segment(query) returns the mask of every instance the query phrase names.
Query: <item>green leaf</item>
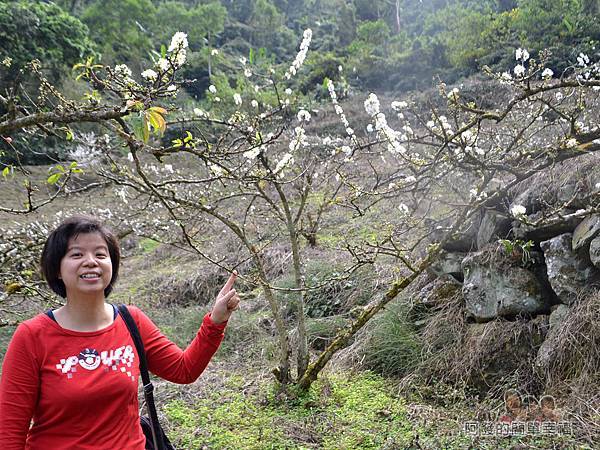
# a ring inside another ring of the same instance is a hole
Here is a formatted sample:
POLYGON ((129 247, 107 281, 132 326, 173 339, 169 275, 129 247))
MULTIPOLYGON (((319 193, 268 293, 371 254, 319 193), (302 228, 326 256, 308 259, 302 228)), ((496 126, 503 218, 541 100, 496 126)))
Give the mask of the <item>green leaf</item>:
POLYGON ((142 139, 144 143, 147 143, 149 139, 150 133, 150 127, 146 116, 144 115, 142 118, 142 139))
POLYGON ((188 143, 189 142, 193 139, 193 135, 188 131, 186 131, 186 136, 183 141, 184 143, 188 143))
POLYGON ((62 175, 62 173, 56 173, 47 178, 47 182, 50 184, 55 184, 58 182, 62 175))
POLYGON ((72 141, 74 137, 72 130, 68 129, 67 129, 66 133, 66 137, 67 141, 72 141))
POLYGON ((250 64, 253 64, 254 62, 254 53, 255 53, 253 48, 250 48, 249 53, 248 59, 250 64))
POLYGON ((162 44, 160 48, 161 57, 166 58, 167 47, 163 44, 162 44))
POLYGON ((11 166, 8 166, 4 168, 2 172, 3 177, 5 178, 10 174, 11 170, 11 166))
POLYGON ((144 127, 148 128, 147 127, 146 123, 143 121, 141 117, 136 117, 131 120, 131 124, 133 129, 134 134, 137 139, 145 142, 144 137, 145 136, 144 127))

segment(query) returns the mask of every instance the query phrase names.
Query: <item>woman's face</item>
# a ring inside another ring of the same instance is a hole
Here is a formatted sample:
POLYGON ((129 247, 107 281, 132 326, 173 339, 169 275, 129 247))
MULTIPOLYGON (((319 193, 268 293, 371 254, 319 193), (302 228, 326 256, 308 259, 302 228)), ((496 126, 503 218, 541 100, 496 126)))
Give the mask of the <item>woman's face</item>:
POLYGON ((104 290, 109 284, 112 277, 112 264, 107 244, 100 233, 95 232, 81 234, 68 240, 67 251, 60 264, 60 277, 65 285, 68 299, 80 296, 104 296, 104 290))

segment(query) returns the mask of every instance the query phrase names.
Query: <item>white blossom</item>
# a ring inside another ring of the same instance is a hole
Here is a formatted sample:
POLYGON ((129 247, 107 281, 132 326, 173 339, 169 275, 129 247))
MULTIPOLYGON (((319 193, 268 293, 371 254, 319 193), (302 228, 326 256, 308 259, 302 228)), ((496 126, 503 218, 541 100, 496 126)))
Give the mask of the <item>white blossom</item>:
POLYGON ((174 64, 177 68, 183 66, 186 61, 187 54, 185 49, 182 49, 177 52, 174 64))
POLYGON ((526 213, 526 208, 523 206, 518 204, 511 207, 510 212, 512 216, 517 218, 525 215, 526 213))
POLYGON ((550 79, 552 78, 554 74, 552 70, 549 68, 545 68, 542 73, 541 75, 543 79, 550 79))
POLYGON ((518 48, 515 53, 515 59, 517 60, 521 60, 524 62, 528 60, 530 56, 528 51, 526 49, 518 48))
POLYGON ((212 49, 211 51, 211 55, 214 56, 218 55, 219 53, 218 49, 212 49))
POLYGON ((253 108, 258 108, 259 105, 257 100, 253 99, 250 103, 253 108))
POLYGON ((163 72, 165 72, 169 70, 170 69, 170 65, 169 61, 165 58, 160 57, 156 64, 159 69, 163 72))
POLYGON ((525 70, 526 71, 524 66, 520 64, 519 64, 514 67, 513 71, 516 77, 521 77, 525 74, 525 70))
POLYGON ((568 148, 573 148, 577 146, 578 144, 577 140, 574 138, 569 138, 565 143, 565 147, 568 148))
POLYGON ((301 67, 304 62, 312 37, 312 29, 306 29, 303 34, 303 40, 300 45, 300 49, 294 60, 285 75, 286 79, 288 79, 292 76, 296 74, 297 70, 301 67))
POLYGON ((282 169, 288 165, 289 165, 293 164, 294 160, 294 159, 291 153, 285 153, 279 161, 276 166, 274 170, 275 174, 279 173, 282 169))
POLYGON ((151 69, 144 70, 141 74, 142 77, 149 81, 154 81, 157 79, 158 75, 155 71, 151 69))
POLYGON ((248 159, 251 160, 255 158, 259 155, 261 151, 261 147, 256 147, 256 148, 249 150, 243 153, 243 156, 248 159))
POLYGON ((216 94, 217 90, 217 88, 213 85, 211 84, 208 89, 212 94, 216 94))
POLYGON ((512 75, 510 74, 511 73, 506 71, 502 73, 500 77, 500 81, 503 83, 508 83, 512 81, 512 75))
POLYGON ((193 111, 196 116, 203 118, 205 117, 208 118, 208 113, 199 108, 194 108, 193 111))
POLYGON ((586 54, 582 53, 580 53, 577 58, 577 61, 580 66, 583 67, 587 66, 590 62, 589 58, 586 54))
POLYGON ((120 65, 115 66, 114 71, 117 76, 120 76, 126 78, 124 79, 128 79, 132 76, 132 72, 131 70, 128 66, 124 64, 120 64, 120 65))
POLYGON ((173 36, 170 45, 168 49, 169 53, 179 49, 184 49, 188 47, 188 45, 187 34, 182 32, 176 32, 173 36))
POLYGON ((447 94, 447 98, 451 100, 457 100, 459 92, 459 90, 458 88, 454 88, 447 94))
POLYGON ((380 103, 376 94, 372 93, 370 93, 368 97, 364 102, 364 107, 366 112, 371 116, 373 116, 380 112, 380 103))
POLYGON ((234 102, 237 106, 241 106, 242 104, 242 98, 240 94, 239 93, 235 93, 233 96, 234 102))
POLYGON ((168 86, 167 89, 168 92, 172 92, 176 91, 177 87, 174 85, 172 84, 168 86))
POLYGON ((401 215, 405 216, 409 214, 409 209, 404 203, 400 203, 398 207, 400 211, 401 215))
POLYGON ((408 103, 405 101, 394 101, 391 103, 391 107, 394 111, 398 111, 407 107, 408 107, 408 103))
POLYGON ((284 92, 285 92, 285 94, 289 96, 290 95, 292 94, 292 90, 290 88, 286 88, 284 92))
POLYGON ((298 112, 297 117, 300 122, 309 122, 311 118, 311 114, 306 110, 304 109, 302 109, 298 112))
POLYGON ((115 191, 116 193, 120 198, 123 203, 127 204, 128 202, 126 188, 121 188, 123 189, 118 189, 115 191))

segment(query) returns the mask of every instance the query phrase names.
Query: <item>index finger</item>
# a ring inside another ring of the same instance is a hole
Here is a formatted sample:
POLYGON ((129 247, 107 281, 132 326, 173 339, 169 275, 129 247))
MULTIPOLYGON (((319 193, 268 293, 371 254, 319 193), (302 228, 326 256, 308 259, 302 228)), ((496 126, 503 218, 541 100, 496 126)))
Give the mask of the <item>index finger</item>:
POLYGON ((223 295, 230 291, 234 283, 237 278, 237 271, 234 270, 230 276, 226 283, 223 287, 220 292, 220 295, 223 295))

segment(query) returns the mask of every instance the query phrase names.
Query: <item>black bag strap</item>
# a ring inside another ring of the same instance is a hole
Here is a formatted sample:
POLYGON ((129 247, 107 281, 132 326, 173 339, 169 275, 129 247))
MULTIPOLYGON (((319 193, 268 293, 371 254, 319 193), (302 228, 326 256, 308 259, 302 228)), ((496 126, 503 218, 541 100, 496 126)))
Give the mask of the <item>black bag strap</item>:
POLYGON ((154 389, 149 376, 145 351, 138 327, 127 308, 124 304, 119 304, 118 310, 126 324, 138 352, 140 373, 143 384, 144 395, 151 425, 153 441, 155 449, 160 450, 164 450, 161 430, 154 401, 153 390, 154 389))

